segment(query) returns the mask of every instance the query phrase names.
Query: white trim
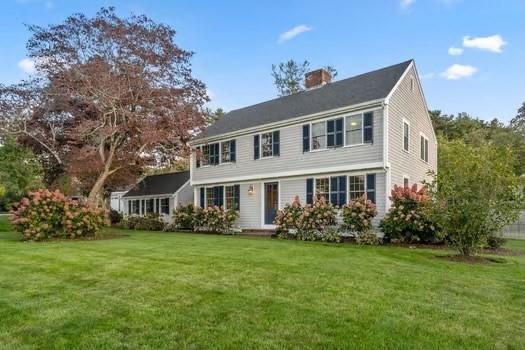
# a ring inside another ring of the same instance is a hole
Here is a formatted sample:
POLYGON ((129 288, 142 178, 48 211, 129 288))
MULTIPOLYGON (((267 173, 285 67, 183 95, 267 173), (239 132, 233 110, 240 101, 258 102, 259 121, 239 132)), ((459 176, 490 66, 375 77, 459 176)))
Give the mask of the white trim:
MULTIPOLYGON (((162 197, 162 198, 175 196, 176 191, 175 193, 157 194, 152 195, 134 196, 123 197, 122 199, 128 200, 129 199, 143 199, 158 198, 162 197)), ((190 181, 189 179, 188 182, 190 181)))
POLYGON ((175 198, 179 193, 185 186, 190 185, 191 187, 190 183, 190 180, 187 180, 184 184, 177 189, 177 190, 172 196, 175 198))
POLYGON ((406 153, 410 153, 410 148, 411 150, 410 143, 410 138, 411 126, 410 121, 403 117, 402 120, 402 134, 401 132, 402 138, 402 143, 401 141, 402 146, 402 150, 406 153), (409 125, 408 126, 408 150, 406 150, 404 146, 405 130, 405 124, 409 125))
POLYGON ((384 100, 383 98, 352 105, 311 114, 296 117, 285 120, 256 126, 235 131, 200 139, 190 141, 189 145, 193 147, 204 144, 227 138, 231 138, 247 134, 255 134, 265 132, 266 130, 279 129, 286 127, 291 127, 297 124, 307 123, 308 121, 324 118, 329 118, 334 117, 342 113, 352 113, 355 111, 360 111, 364 113, 370 110, 378 109, 384 100))
MULTIPOLYGON (((422 161, 427 164, 429 164, 429 159, 424 160, 426 159, 421 158, 421 137, 423 137, 427 142, 427 147, 426 152, 428 157, 430 157, 430 152, 429 147, 430 143, 429 142, 429 138, 422 132, 420 132, 419 135, 420 135, 419 140, 419 156, 418 158, 422 161)), ((424 157, 424 154, 423 155, 424 157)))
MULTIPOLYGON (((368 144, 374 144, 372 143, 365 143, 364 140, 364 116, 365 112, 360 112, 362 113, 349 114, 344 117, 343 130, 344 135, 343 139, 343 143, 344 147, 350 147, 363 145, 368 144), (350 117, 356 116, 358 115, 362 116, 361 117, 361 143, 355 144, 351 144, 347 145, 346 141, 347 127, 347 118, 350 117)), ((373 122, 375 119, 375 113, 373 113, 373 122)), ((372 130, 374 129, 374 125, 372 123, 372 130)))
POLYGON ((414 60, 411 60, 410 64, 407 67, 398 80, 385 99, 385 103, 389 104, 390 99, 394 92, 399 86, 401 84, 405 77, 413 66, 414 66, 414 60))
POLYGON ((390 206, 390 198, 391 175, 391 171, 389 159, 389 107, 388 103, 384 103, 383 106, 383 162, 384 162, 383 166, 385 170, 385 213, 387 212, 390 206))
POLYGON ((311 169, 302 169, 290 171, 277 172, 258 175, 249 175, 226 178, 213 178, 205 180, 195 181, 191 182, 192 186, 218 183, 235 182, 254 180, 259 180, 275 178, 298 176, 314 174, 318 174, 342 172, 349 171, 371 169, 383 168, 383 162, 375 162, 373 163, 363 163, 352 165, 348 165, 311 169))

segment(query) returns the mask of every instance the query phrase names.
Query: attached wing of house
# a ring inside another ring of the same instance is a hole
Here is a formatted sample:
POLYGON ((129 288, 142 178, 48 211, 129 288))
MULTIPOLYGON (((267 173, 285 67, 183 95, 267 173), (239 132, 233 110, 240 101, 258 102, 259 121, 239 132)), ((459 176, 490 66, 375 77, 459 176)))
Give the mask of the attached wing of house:
POLYGON ((207 131, 192 141, 191 182, 194 189, 194 204, 203 207, 215 205, 238 209, 240 213, 239 226, 244 229, 272 229, 276 211, 297 197, 303 202, 311 203, 316 196, 323 196, 334 205, 340 206, 355 198, 365 195, 376 203, 379 214, 377 220, 384 216, 390 205, 389 196, 393 184, 405 185, 422 182, 437 166, 437 143, 414 61, 411 60, 335 82, 330 82, 330 76, 321 70, 309 73, 305 78, 306 91, 232 111, 207 129, 207 131))
POLYGON ((193 190, 190 185, 190 171, 178 172, 146 176, 131 189, 121 197, 124 202, 123 213, 130 215, 144 215, 148 213, 157 213, 169 220, 172 212, 179 204, 183 205, 193 203, 193 190))

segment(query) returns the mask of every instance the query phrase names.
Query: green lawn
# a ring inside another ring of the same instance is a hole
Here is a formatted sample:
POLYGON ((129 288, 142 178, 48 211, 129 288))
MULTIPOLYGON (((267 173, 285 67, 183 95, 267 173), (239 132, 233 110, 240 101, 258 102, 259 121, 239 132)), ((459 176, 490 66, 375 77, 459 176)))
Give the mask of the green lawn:
MULTIPOLYGON (((525 349, 525 256, 507 256, 505 264, 471 265, 434 258, 436 254, 447 254, 442 250, 355 246, 275 240, 268 238, 122 231, 129 237, 110 240, 66 242, 23 243, 9 228, 4 218, 0 218, 0 349, 146 348, 150 349, 257 348, 450 349, 525 349)), ((525 242, 513 241, 508 246, 525 251, 525 242)))

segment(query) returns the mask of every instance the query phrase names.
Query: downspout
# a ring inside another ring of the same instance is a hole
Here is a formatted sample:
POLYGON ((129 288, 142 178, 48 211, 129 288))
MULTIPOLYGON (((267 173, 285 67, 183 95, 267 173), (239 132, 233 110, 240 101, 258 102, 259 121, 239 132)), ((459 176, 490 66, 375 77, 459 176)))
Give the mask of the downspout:
POLYGON ((383 124, 383 168, 385 171, 385 213, 388 212, 391 205, 389 195, 390 197, 391 181, 391 168, 389 160, 389 102, 387 98, 382 102, 384 119, 383 124))

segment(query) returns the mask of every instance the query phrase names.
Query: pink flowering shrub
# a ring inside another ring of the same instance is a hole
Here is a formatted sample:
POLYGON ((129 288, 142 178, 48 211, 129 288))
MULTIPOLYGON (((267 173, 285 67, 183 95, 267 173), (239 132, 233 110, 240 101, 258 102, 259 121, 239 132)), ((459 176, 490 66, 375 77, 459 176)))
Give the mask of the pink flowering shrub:
POLYGON ((335 226, 337 210, 322 197, 317 198, 313 205, 308 204, 303 206, 296 197, 292 203, 286 205, 282 210, 278 210, 274 223, 277 227, 277 235, 281 238, 295 238, 301 240, 310 240, 339 241, 339 235, 334 233, 333 227, 335 226))
POLYGON ((186 205, 178 205, 173 214, 173 226, 178 229, 191 230, 192 232, 195 228, 196 216, 196 212, 197 208, 192 204, 186 205))
POLYGON ((364 196, 353 200, 346 204, 342 208, 342 215, 345 229, 349 231, 357 234, 369 231, 372 227, 372 220, 377 214, 376 205, 364 196))
POLYGON ((21 232, 23 240, 43 240, 48 238, 59 237, 74 238, 90 236, 94 236, 102 226, 106 225, 106 212, 101 209, 90 208, 68 199, 59 190, 52 192, 46 189, 42 189, 31 193, 30 192, 28 197, 22 199, 14 208, 11 212, 11 222, 16 231, 21 232))
POLYGON ((238 212, 232 209, 226 211, 223 207, 215 206, 211 206, 204 209, 197 211, 196 216, 196 227, 200 229, 200 230, 217 233, 226 233, 231 232, 233 226, 235 222, 239 216, 238 212))
POLYGON ((428 210, 432 203, 428 195, 425 186, 418 191, 416 183, 411 187, 403 187, 395 185, 391 192, 391 198, 392 205, 389 211, 381 222, 380 226, 384 233, 384 239, 388 241, 393 240, 408 243, 422 242, 423 243, 432 243, 437 241, 436 230, 435 226, 429 218, 428 210))

